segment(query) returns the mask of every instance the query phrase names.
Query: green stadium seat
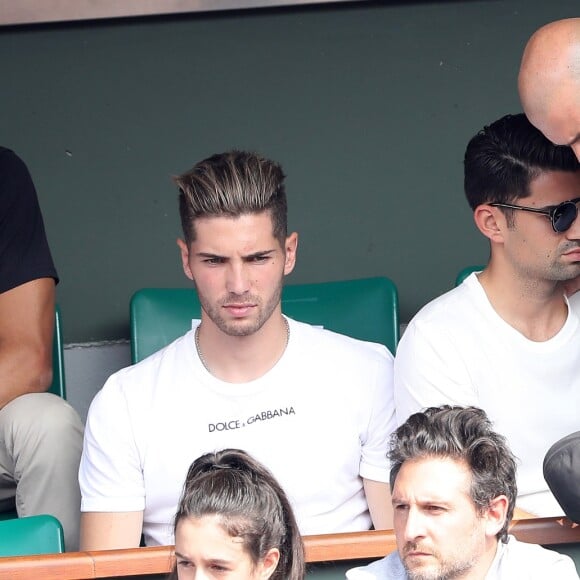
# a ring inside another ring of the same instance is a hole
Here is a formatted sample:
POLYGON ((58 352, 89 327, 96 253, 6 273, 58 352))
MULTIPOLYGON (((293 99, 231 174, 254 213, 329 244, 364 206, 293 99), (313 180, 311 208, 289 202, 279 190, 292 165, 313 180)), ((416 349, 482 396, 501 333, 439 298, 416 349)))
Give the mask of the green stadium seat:
POLYGON ((64 552, 64 539, 62 527, 58 519, 50 515, 37 515, 0 521, 0 557, 60 553, 64 552))

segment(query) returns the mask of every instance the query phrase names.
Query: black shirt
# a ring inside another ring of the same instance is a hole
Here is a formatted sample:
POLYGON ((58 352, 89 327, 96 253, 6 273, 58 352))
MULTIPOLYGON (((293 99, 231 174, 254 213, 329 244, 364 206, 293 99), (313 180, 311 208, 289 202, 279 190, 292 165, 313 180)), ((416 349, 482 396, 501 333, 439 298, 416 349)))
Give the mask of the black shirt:
POLYGON ((26 165, 13 151, 0 146, 0 294, 30 281, 41 278, 50 277, 58 281, 57 273, 53 263, 45 233, 44 225, 34 185, 26 165))

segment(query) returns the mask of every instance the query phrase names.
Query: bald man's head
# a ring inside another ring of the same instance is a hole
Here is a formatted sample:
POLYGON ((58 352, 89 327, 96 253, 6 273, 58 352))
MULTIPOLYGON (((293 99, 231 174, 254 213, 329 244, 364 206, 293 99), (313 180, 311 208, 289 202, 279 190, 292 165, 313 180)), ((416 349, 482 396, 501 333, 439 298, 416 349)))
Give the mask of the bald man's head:
POLYGON ((555 144, 572 146, 580 160, 580 18, 571 18, 550 23, 542 27, 533 34, 526 46, 522 59, 518 81, 520 96, 524 110, 530 121, 548 137, 555 144))

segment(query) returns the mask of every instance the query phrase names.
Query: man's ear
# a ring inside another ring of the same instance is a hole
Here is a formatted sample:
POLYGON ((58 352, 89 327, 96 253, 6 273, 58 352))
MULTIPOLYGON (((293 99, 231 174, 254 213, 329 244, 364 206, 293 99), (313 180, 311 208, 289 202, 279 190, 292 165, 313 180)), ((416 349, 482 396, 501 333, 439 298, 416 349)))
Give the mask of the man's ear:
POLYGON ((189 249, 185 241, 178 238, 177 240, 177 244, 180 250, 181 257, 182 263, 182 267, 185 274, 190 280, 193 280, 193 275, 190 268, 189 261, 189 249))
POLYGON ((297 251, 298 241, 298 235, 295 231, 286 238, 284 250, 285 250, 285 254, 284 275, 287 275, 291 273, 295 267, 297 251))
POLYGON ((501 495, 493 499, 490 504, 485 513, 486 523, 486 535, 489 537, 495 537, 502 528, 506 520, 509 503, 507 496, 501 495))
POLYGON ((507 228, 507 221, 502 211, 498 208, 485 204, 483 204, 476 207, 474 211, 474 220, 477 227, 483 235, 487 237, 492 242, 499 243, 503 243, 504 239, 504 232, 507 228))

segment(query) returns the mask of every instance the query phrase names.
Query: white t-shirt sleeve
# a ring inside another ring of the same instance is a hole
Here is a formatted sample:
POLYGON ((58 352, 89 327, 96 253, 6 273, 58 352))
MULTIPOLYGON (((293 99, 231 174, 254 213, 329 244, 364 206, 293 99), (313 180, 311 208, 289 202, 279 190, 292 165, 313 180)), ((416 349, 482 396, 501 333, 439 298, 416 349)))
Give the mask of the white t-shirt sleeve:
POLYGON ((390 436, 396 426, 393 386, 393 358, 391 354, 385 347, 381 347, 379 356, 375 365, 374 377, 372 377, 372 400, 369 405, 369 417, 367 427, 361 442, 361 452, 360 475, 365 479, 383 482, 389 482, 389 463, 386 456, 390 436))
POLYGON ((428 407, 446 404, 453 405, 478 405, 478 397, 464 360, 443 328, 438 328, 434 322, 417 320, 411 322, 405 331, 398 347, 394 365, 394 391, 397 425, 403 424, 410 415, 428 407))
POLYGON ((109 512, 142 511, 145 507, 145 490, 140 458, 134 436, 126 399, 118 382, 118 375, 112 375, 90 405, 85 431, 83 450, 79 471, 79 480, 82 498, 81 503, 81 512, 109 512))

